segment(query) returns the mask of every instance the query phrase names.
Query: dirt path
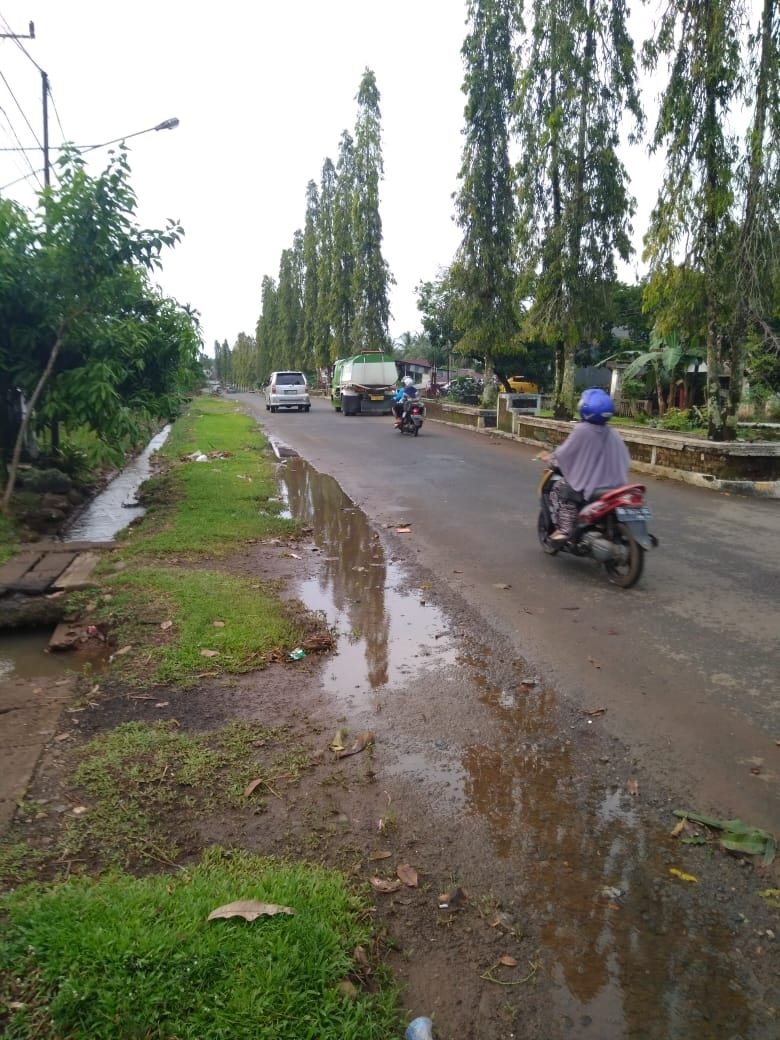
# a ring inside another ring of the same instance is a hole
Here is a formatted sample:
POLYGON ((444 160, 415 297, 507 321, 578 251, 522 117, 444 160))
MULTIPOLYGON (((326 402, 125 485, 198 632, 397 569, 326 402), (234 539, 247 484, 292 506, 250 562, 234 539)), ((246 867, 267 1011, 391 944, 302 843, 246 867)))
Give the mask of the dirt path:
POLYGON ((400 864, 415 870, 418 884, 375 895, 376 944, 402 984, 408 1015, 432 1014, 440 1040, 527 1040, 707 1037, 770 1040, 778 1029, 778 916, 755 893, 778 886, 777 865, 763 869, 748 857, 730 857, 716 846, 686 847, 670 836, 678 803, 639 770, 629 750, 603 732, 596 703, 580 711, 563 704, 491 626, 417 565, 413 573, 402 535, 372 528, 358 510, 349 511, 354 538, 369 542, 371 565, 353 564, 334 556, 317 530, 291 554, 281 545, 255 546, 229 563, 239 573, 282 576, 293 595, 339 601, 337 655, 281 664, 239 679, 211 682, 184 693, 156 690, 151 697, 105 683, 74 711, 63 712, 27 794, 38 810, 18 817, 12 835, 45 849, 80 796, 66 782, 83 740, 127 720, 174 721, 184 732, 211 729, 238 718, 286 728, 291 739, 307 749, 312 765, 296 783, 282 781, 242 810, 197 819, 172 817, 167 824, 177 834, 185 863, 209 844, 239 846, 261 854, 298 856, 340 868, 366 887, 377 877, 392 883, 400 864), (329 748, 340 729, 345 746, 370 730, 374 744, 340 759, 329 748))

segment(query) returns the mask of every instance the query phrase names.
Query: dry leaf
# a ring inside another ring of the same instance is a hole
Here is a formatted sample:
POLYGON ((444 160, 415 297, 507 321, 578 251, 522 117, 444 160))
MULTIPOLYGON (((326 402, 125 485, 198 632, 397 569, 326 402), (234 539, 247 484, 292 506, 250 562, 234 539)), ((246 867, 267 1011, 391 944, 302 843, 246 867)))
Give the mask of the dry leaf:
POLYGON ((390 893, 398 891, 402 887, 402 882, 399 880, 390 880, 374 876, 369 879, 372 886, 376 891, 384 893, 390 893))
POLYGON ((387 859, 392 857, 392 852, 380 850, 372 853, 368 856, 369 862, 373 862, 387 859))
POLYGON ((408 887, 417 887, 418 877, 416 870, 408 864, 400 864, 397 868, 396 873, 398 878, 408 887))
POLYGON ((116 651, 110 656, 109 661, 112 661, 116 658, 124 655, 128 653, 132 649, 132 645, 127 645, 116 651))
POLYGON ((367 730, 361 732, 356 738, 351 748, 338 752, 338 758, 341 759, 362 752, 365 748, 374 743, 374 732, 367 730))
POLYGON ((249 797, 259 785, 263 784, 264 780, 261 778, 257 778, 248 783, 243 792, 245 797, 249 797))
POLYGON ((511 588, 511 585, 507 583, 494 583, 494 587, 501 590, 507 590, 511 588))
POLYGON ((343 979, 337 983, 336 988, 339 993, 343 998, 351 1000, 356 1000, 358 995, 357 987, 348 979, 343 979))
POLYGON ((370 962, 368 956, 364 947, 358 944, 353 951, 353 959, 364 968, 370 970, 370 962))
POLYGON ((156 703, 155 703, 154 707, 158 709, 160 709, 169 706, 169 701, 161 701, 156 703))
POLYGON ((504 954, 498 958, 498 963, 510 967, 517 967, 518 962, 515 958, 510 955, 504 954))
POLYGON ((629 779, 626 783, 626 789, 629 794, 633 796, 637 796, 639 792, 639 785, 637 779, 629 779))
POLYGON ((698 883, 698 879, 694 876, 683 872, 676 868, 671 867, 668 872, 683 881, 694 883, 698 883))
POLYGON ((219 656, 219 651, 208 649, 202 649, 199 655, 207 658, 211 658, 219 656))
POLYGON ((347 745, 345 743, 347 734, 345 730, 338 729, 330 745, 330 750, 331 750, 337 753, 343 751, 347 745))
POLYGON ((173 626, 173 621, 169 620, 165 620, 160 625, 160 630, 166 631, 173 626))
POLYGON ((438 903, 439 909, 448 910, 456 910, 464 906, 467 900, 467 896, 462 888, 457 887, 450 892, 440 894, 438 898, 438 903))
POLYGON ((252 900, 240 900, 222 906, 212 911, 208 916, 207 920, 241 917, 248 921, 252 921, 261 916, 273 916, 279 914, 295 915, 296 911, 289 907, 252 900))
POLYGON ((674 837, 678 837, 686 827, 687 821, 684 817, 677 822, 677 823, 671 832, 670 831, 670 836, 674 837))
POLYGON ((405 527, 397 527, 396 529, 396 533, 402 534, 411 533, 411 528, 407 526, 405 527))
POLYGON ((224 628, 226 624, 224 621, 220 620, 216 620, 212 622, 213 627, 218 628, 224 628))

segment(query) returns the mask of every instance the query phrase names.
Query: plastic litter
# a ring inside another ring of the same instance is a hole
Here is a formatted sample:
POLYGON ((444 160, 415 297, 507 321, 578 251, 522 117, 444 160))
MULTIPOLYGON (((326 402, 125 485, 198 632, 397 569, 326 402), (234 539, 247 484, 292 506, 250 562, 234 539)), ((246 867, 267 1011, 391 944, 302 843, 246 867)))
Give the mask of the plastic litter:
POLYGON ((301 648, 295 648, 289 655, 290 659, 297 661, 305 657, 307 652, 301 648))
POLYGON ((422 1016, 414 1019, 408 1026, 404 1035, 406 1040, 433 1040, 433 1025, 432 1020, 428 1017, 422 1016))

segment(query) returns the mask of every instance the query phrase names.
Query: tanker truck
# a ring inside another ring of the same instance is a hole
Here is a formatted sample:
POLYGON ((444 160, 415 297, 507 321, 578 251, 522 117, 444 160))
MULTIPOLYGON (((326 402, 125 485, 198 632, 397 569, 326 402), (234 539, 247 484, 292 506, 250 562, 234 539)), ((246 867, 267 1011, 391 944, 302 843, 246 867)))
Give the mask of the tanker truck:
POLYGON ((361 414, 388 415, 392 410, 392 401, 398 378, 398 371, 394 358, 380 350, 374 351, 367 350, 352 357, 335 360, 330 395, 333 407, 343 415, 350 416, 361 414))

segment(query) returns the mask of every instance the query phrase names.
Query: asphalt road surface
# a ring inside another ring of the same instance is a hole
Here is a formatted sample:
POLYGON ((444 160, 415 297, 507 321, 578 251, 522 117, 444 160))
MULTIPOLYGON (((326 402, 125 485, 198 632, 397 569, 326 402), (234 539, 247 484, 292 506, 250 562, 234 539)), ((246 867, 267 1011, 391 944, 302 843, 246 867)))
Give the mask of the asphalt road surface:
POLYGON ((604 708, 603 724, 634 749, 637 758, 689 807, 723 817, 736 817, 778 833, 780 822, 780 502, 725 494, 643 476, 660 546, 647 555, 644 577, 633 590, 611 586, 603 569, 590 561, 544 555, 536 539, 537 487, 542 467, 533 457, 537 449, 494 435, 483 435, 428 421, 417 439, 398 434, 389 417, 341 416, 323 399, 314 399, 310 413, 267 413, 262 395, 237 397, 262 423, 268 436, 289 446, 323 473, 331 474, 377 526, 406 521, 413 530, 407 545, 419 562, 456 590, 494 627, 510 635, 517 650, 566 696, 589 710, 604 708))

